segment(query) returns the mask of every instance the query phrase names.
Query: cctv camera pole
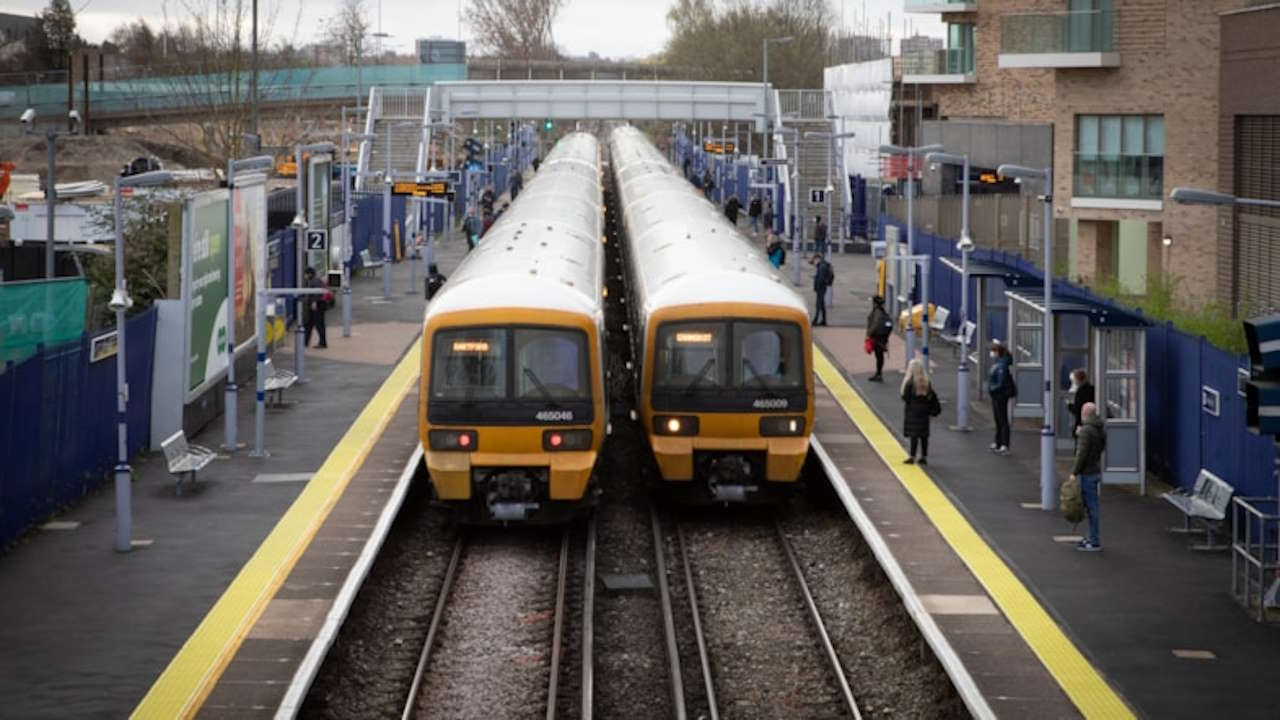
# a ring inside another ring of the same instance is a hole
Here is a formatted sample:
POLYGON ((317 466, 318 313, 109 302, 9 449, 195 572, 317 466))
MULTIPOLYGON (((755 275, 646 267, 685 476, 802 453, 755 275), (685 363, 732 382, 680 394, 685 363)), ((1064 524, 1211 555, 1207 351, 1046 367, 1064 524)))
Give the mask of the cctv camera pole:
MULTIPOLYGON (((295 287, 301 288, 304 284, 305 242, 305 231, 309 221, 304 191, 303 145, 297 145, 296 150, 296 200, 297 208, 296 217, 302 218, 303 222, 295 223, 295 287)), ((294 371, 300 383, 304 382, 306 340, 303 317, 306 298, 301 295, 295 295, 295 328, 294 371)))
POLYGON ((45 256, 45 280, 52 280, 55 276, 55 218, 57 197, 55 176, 56 168, 57 141, 58 133, 51 129, 46 133, 47 143, 47 177, 46 200, 47 210, 45 256))
POLYGON ((957 410, 956 430, 967 431, 972 429, 969 422, 969 398, 968 333, 964 330, 968 321, 969 281, 968 264, 972 243, 969 232, 970 192, 970 156, 965 153, 963 165, 961 250, 962 264, 961 319, 958 327, 961 338, 961 356, 958 371, 957 410))
MULTIPOLYGON (((127 418, 128 385, 126 371, 126 329, 125 312, 130 303, 113 298, 117 337, 116 370, 117 399, 118 461, 114 469, 114 488, 116 511, 116 527, 115 550, 119 552, 128 552, 132 550, 131 527, 131 481, 132 471, 129 461, 127 439, 128 435, 127 418)), ((113 210, 114 214, 115 238, 114 266, 115 272, 115 293, 123 299, 128 298, 124 273, 124 245, 121 190, 121 177, 116 177, 114 184, 113 210)), ((52 249, 52 234, 46 245, 52 249)), ((53 184, 50 176, 50 190, 53 184)))

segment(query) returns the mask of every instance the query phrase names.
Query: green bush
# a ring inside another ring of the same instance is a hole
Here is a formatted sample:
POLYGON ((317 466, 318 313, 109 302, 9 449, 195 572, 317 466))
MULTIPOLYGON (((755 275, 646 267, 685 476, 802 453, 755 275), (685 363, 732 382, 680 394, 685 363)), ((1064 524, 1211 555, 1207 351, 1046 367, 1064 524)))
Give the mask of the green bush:
POLYGON ((1178 300, 1178 290, 1182 283, 1180 277, 1170 280, 1154 279, 1148 280, 1148 294, 1136 295, 1126 292, 1117 280, 1111 279, 1098 284, 1092 289, 1099 295, 1139 309, 1148 317, 1156 321, 1171 322, 1175 328, 1194 336, 1203 336, 1211 345, 1240 355, 1248 350, 1241 322, 1232 316, 1229 310, 1215 303, 1195 306, 1190 306, 1178 300))

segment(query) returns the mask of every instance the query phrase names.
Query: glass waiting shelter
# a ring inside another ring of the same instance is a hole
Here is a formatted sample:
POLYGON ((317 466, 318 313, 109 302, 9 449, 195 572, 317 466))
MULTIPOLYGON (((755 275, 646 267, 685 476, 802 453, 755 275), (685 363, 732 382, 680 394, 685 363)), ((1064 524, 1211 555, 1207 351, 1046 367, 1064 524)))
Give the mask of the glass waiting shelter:
MULTIPOLYGON (((1074 451, 1073 422, 1068 406, 1071 371, 1084 368, 1095 388, 1096 402, 1107 429, 1107 446, 1103 461, 1103 483, 1137 485, 1145 494, 1145 341, 1146 323, 1139 314, 1120 311, 1096 302, 1054 295, 1053 301, 1054 325, 1053 359, 1056 448, 1061 455, 1074 451)), ((1044 296, 1041 286, 1007 289, 1009 348, 1014 360, 1013 371, 1019 390, 1013 410, 1014 417, 1043 417, 1043 332, 1044 296)))
MULTIPOLYGON (((1008 335, 1007 331, 1008 301, 1005 294, 1007 289, 1037 283, 1034 278, 1019 271, 1014 267, 1000 263, 970 259, 967 270, 969 278, 974 284, 969 295, 970 306, 976 308, 969 359, 975 370, 972 376, 976 381, 979 398, 985 398, 987 384, 986 379, 990 370, 991 360, 987 352, 992 340, 997 338, 1007 343, 1008 335)), ((958 258, 940 257, 942 266, 955 272, 958 277, 963 278, 962 262, 958 258)), ((953 298, 958 318, 959 304, 959 293, 953 298)), ((956 328, 962 332, 964 319, 956 328)))

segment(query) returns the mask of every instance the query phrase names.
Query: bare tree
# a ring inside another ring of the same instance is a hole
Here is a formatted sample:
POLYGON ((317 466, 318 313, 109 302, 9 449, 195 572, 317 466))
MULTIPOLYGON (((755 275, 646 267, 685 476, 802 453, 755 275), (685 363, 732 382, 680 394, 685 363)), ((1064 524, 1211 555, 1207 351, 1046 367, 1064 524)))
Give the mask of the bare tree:
POLYGON ((565 0, 472 0, 466 10, 466 19, 473 30, 480 48, 503 57, 521 60, 554 59, 560 56, 555 47, 552 28, 555 17, 565 4, 565 0))
POLYGON ((326 40, 336 48, 347 65, 358 65, 366 50, 364 42, 370 28, 365 0, 341 0, 338 13, 326 21, 326 40))
POLYGON ((697 69, 696 79, 737 80, 759 80, 762 76, 761 43, 767 37, 794 36, 793 42, 771 48, 770 82, 779 87, 804 88, 820 87, 829 44, 834 41, 828 29, 833 16, 825 0, 679 0, 675 0, 666 17, 671 31, 664 53, 664 60, 671 65, 697 69))

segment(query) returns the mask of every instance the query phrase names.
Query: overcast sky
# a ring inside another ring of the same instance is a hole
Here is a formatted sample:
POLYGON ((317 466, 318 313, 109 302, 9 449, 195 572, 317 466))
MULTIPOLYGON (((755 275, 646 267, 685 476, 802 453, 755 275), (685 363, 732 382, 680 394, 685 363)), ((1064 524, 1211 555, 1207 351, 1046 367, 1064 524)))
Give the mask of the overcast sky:
MULTIPOLYGON (((605 57, 638 57, 654 53, 662 49, 668 32, 664 17, 671 0, 568 0, 553 28, 557 44, 574 56, 594 52, 605 57)), ((399 52, 411 52, 414 38, 434 36, 457 38, 460 0, 367 0, 372 30, 378 30, 380 4, 382 29, 393 37, 385 41, 399 52)), ((155 28, 163 25, 166 10, 171 23, 188 16, 188 6, 213 7, 218 0, 71 0, 81 35, 94 42, 100 41, 117 25, 143 17, 155 28)), ((902 37, 904 17, 920 33, 942 37, 945 31, 937 15, 913 14, 904 16, 902 0, 829 0, 833 9, 849 28, 869 28, 875 33, 892 18, 892 36, 902 37)), ((274 36, 292 36, 306 43, 318 35, 322 20, 337 11, 339 0, 259 0, 260 13, 275 7, 274 36)), ((35 13, 47 6, 49 0, 5 0, 5 12, 35 13)), ((463 23, 461 30, 463 39, 469 39, 470 31, 463 23)))

